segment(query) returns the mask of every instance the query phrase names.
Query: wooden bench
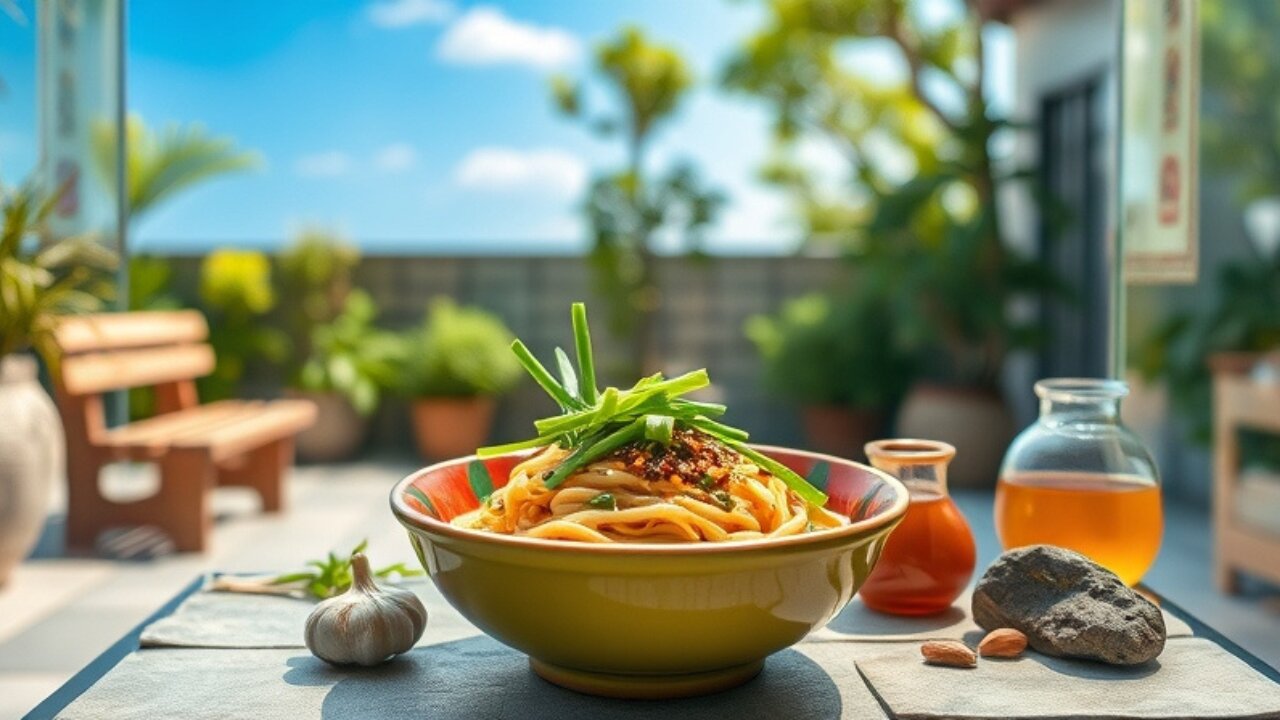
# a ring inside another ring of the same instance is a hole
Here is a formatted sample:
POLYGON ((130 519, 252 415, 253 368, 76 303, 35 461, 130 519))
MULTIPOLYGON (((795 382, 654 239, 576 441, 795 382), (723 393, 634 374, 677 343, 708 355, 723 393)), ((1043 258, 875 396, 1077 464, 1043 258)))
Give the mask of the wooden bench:
POLYGON ((55 334, 61 357, 54 389, 66 432, 68 485, 66 535, 67 549, 90 550, 102 530, 115 526, 150 525, 165 530, 180 551, 204 551, 213 522, 208 498, 216 485, 252 487, 261 497, 265 512, 278 512, 284 508, 284 477, 293 462, 294 436, 314 422, 316 410, 310 401, 223 401, 199 405, 194 380, 212 372, 216 363, 204 317, 195 310, 88 315, 62 320, 55 334), (103 466, 118 461, 148 461, 159 465, 160 486, 156 495, 129 502, 117 502, 104 496, 98 482, 103 466), (147 386, 155 388, 156 416, 110 429, 104 415, 103 392, 147 386))
MULTIPOLYGON (((1214 493, 1215 577, 1218 588, 1225 594, 1237 594, 1239 587, 1239 573, 1243 571, 1273 582, 1280 582, 1280 536, 1249 522, 1240 516, 1241 467, 1240 430, 1247 430, 1280 435, 1280 385, 1256 382, 1249 376, 1253 367, 1267 356, 1261 353, 1224 352, 1212 355, 1208 362, 1213 375, 1214 475, 1214 493)), ((1255 504, 1254 512, 1272 516, 1280 507, 1255 506, 1268 498, 1255 496, 1244 500, 1255 504)))

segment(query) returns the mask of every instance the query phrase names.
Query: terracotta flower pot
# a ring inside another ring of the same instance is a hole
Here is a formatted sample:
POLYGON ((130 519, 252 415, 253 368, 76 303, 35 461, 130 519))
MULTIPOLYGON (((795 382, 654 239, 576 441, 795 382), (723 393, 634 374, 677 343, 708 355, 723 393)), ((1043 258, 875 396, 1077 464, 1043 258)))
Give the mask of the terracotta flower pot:
POLYGON ((65 450, 61 423, 54 404, 37 380, 37 366, 33 358, 24 355, 0 358, 0 417, 4 417, 4 429, 0 433, 0 587, 6 582, 12 569, 25 558, 37 539, 44 522, 52 486, 64 474, 65 450))
POLYGON ((949 483, 952 488, 971 489, 977 488, 988 489, 994 487, 1003 456, 1014 435, 1013 421, 1005 400, 996 392, 983 388, 917 383, 909 392, 898 414, 895 435, 906 438, 917 438, 947 442, 957 448, 957 453, 949 468, 949 483))
POLYGON ((308 399, 315 403, 317 408, 316 422, 296 437, 296 451, 301 462, 333 462, 351 459, 362 447, 368 432, 369 420, 358 412, 344 394, 329 392, 315 392, 292 389, 285 389, 286 397, 308 399))
POLYGON ((423 457, 430 459, 446 459, 473 454, 475 450, 486 442, 492 423, 496 402, 491 396, 465 397, 419 398, 413 402, 413 417, 417 446, 423 457))
POLYGON ((814 405, 802 407, 802 420, 808 447, 819 452, 849 459, 859 460, 863 455, 863 448, 868 442, 877 438, 881 427, 881 416, 878 412, 855 410, 847 407, 834 405, 814 405))

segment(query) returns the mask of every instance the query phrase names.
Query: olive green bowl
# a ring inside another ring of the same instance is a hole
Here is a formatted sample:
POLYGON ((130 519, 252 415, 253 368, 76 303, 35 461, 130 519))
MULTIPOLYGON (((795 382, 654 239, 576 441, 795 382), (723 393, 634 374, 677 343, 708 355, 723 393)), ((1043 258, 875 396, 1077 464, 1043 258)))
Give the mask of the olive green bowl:
MULTIPOLYGON (((842 610, 871 572, 888 536, 907 510, 909 494, 900 482, 881 471, 840 458, 781 448, 757 448, 805 476, 819 463, 827 463, 828 508, 851 518, 850 526, 784 538, 715 543, 601 545, 501 535, 451 526, 449 520, 476 507, 479 501, 466 479, 471 456, 429 466, 400 481, 391 492, 392 511, 405 527, 422 564, 444 597, 467 619, 499 641, 529 655, 532 668, 545 679, 581 692, 618 697, 678 697, 722 690, 755 677, 769 654, 791 646, 842 610)), ((513 465, 525 456, 509 455, 484 460, 496 485, 504 484, 513 465)))

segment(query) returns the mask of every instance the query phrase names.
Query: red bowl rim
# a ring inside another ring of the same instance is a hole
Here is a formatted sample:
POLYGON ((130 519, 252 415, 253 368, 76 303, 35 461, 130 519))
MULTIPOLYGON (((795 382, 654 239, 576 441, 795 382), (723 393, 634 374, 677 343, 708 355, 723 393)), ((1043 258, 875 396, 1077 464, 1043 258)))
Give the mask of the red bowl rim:
MULTIPOLYGON (((852 465, 874 476, 894 491, 894 501, 872 516, 835 530, 807 533, 779 538, 766 538, 728 542, 701 542, 638 544, 634 543, 591 543, 501 534, 458 527, 425 514, 410 506, 405 499, 407 487, 420 476, 451 466, 468 463, 477 458, 473 455, 439 462, 415 471, 398 482, 391 490, 390 501, 392 512, 404 527, 447 536, 458 540, 552 552, 611 555, 690 555, 747 553, 764 549, 829 544, 854 536, 863 536, 896 524, 906 512, 909 502, 908 490, 900 481, 884 471, 847 459, 825 454, 783 447, 752 444, 753 448, 767 454, 782 452, 842 465, 852 465)), ((516 452, 509 456, 528 454, 516 452)))

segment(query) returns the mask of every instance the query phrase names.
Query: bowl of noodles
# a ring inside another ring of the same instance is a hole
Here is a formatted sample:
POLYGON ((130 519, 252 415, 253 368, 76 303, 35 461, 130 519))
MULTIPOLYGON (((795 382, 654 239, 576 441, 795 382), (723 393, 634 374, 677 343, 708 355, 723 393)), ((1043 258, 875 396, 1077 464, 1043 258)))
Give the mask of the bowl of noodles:
POLYGON ((907 511, 907 490, 892 476, 850 460, 808 452, 746 443, 745 434, 717 420, 724 408, 685 397, 707 383, 705 371, 669 379, 655 374, 627 390, 596 390, 584 309, 574 306, 578 366, 557 349, 560 378, 554 376, 517 341, 514 349, 532 375, 561 407, 561 414, 536 422, 537 437, 429 466, 403 479, 391 492, 391 505, 429 575, 446 600, 475 625, 502 643, 528 654, 534 671, 553 683, 591 694, 642 698, 675 697, 719 691, 755 677, 768 655, 790 646, 840 612, 871 572, 888 536, 907 511))

